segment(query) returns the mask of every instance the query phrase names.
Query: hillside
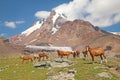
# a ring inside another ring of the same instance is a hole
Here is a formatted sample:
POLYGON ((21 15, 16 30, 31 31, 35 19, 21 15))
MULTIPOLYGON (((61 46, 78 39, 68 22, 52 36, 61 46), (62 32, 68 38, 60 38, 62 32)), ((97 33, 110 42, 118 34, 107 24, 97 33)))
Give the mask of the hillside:
POLYGON ((17 35, 10 37, 10 39, 9 39, 11 43, 27 45, 34 45, 44 43, 48 43, 54 45, 61 46, 65 45, 63 46, 71 46, 71 47, 75 46, 79 44, 81 44, 88 40, 92 38, 94 38, 98 36, 100 36, 104 34, 100 29, 95 27, 90 23, 87 21, 81 20, 77 20, 71 21, 67 20, 67 18, 63 16, 63 14, 56 13, 54 10, 47 19, 40 21, 38 21, 31 26, 31 27, 17 35))
POLYGON ((109 46, 112 47, 111 52, 119 53, 120 52, 119 48, 120 40, 119 36, 112 34, 108 32, 102 30, 98 27, 94 26, 94 25, 87 21, 81 20, 76 20, 72 21, 68 20, 66 15, 58 13, 57 13, 54 11, 52 11, 48 18, 36 22, 32 25, 26 30, 17 35, 10 37, 9 40, 11 44, 24 45, 38 45, 43 43, 44 44, 49 44, 53 46, 68 46, 74 48, 72 49, 77 49, 82 50, 86 45, 90 45, 94 48, 101 47, 105 49, 109 46))
POLYGON ((0 58, 9 57, 14 57, 20 55, 17 53, 20 53, 20 48, 12 45, 13 44, 10 44, 8 39, 2 38, 0 38, 0 58))
POLYGON ((115 53, 114 56, 117 52, 119 55, 120 51, 120 48, 119 50, 120 44, 119 46, 120 42, 120 36, 115 35, 111 34, 105 34, 107 35, 103 35, 92 39, 88 41, 84 44, 82 44, 82 46, 80 45, 76 46, 75 48, 79 49, 80 48, 84 46, 83 45, 89 45, 94 48, 98 48, 101 47, 105 49, 106 51, 107 49, 107 47, 111 47, 110 51, 111 53, 115 53))

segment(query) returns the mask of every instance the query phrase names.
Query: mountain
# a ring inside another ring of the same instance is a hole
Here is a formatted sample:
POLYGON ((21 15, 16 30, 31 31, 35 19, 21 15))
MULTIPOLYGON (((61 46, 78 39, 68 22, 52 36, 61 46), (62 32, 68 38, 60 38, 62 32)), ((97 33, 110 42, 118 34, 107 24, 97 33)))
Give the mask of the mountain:
POLYGON ((82 50, 86 45, 90 45, 94 47, 101 47, 106 48, 106 46, 112 46, 112 50, 115 51, 120 51, 118 48, 115 47, 120 46, 117 44, 120 44, 120 37, 116 35, 110 33, 102 30, 100 28, 96 27, 89 22, 88 21, 80 20, 76 20, 72 21, 68 20, 66 15, 52 11, 48 18, 44 19, 40 21, 38 21, 31 26, 26 30, 17 35, 13 36, 9 38, 10 43, 12 43, 22 45, 34 45, 49 44, 55 46, 69 46, 73 48, 74 49, 78 49, 82 50), (114 43, 114 44, 112 43, 113 41, 114 43))
POLYGON ((17 54, 20 53, 20 49, 23 49, 21 48, 23 47, 20 48, 20 46, 15 46, 9 43, 9 40, 5 38, 1 37, 0 38, 0 58, 10 57, 14 57, 19 55, 17 54))

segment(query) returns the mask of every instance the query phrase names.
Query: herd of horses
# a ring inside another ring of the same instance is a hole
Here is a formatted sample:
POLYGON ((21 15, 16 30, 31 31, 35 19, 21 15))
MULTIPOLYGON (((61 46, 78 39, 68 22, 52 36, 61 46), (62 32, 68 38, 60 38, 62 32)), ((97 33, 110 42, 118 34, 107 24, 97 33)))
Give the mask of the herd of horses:
MULTIPOLYGON (((95 62, 94 57, 96 56, 100 56, 101 61, 99 62, 102 63, 104 59, 107 64, 107 59, 106 58, 104 49, 101 48, 95 49, 89 46, 86 46, 85 49, 82 50, 83 56, 86 58, 88 56, 88 52, 89 53, 92 59, 93 64, 95 62)), ((44 61, 44 58, 48 59, 50 57, 46 54, 48 53, 42 52, 40 52, 36 54, 27 55, 23 55, 22 58, 22 62, 27 61, 31 61, 32 62, 36 60, 36 59, 40 61, 42 57, 44 61)), ((63 58, 65 55, 67 58, 67 60, 72 53, 73 57, 73 58, 80 57, 80 51, 79 50, 71 51, 70 51, 56 50, 56 51, 58 55, 58 57, 63 58)))

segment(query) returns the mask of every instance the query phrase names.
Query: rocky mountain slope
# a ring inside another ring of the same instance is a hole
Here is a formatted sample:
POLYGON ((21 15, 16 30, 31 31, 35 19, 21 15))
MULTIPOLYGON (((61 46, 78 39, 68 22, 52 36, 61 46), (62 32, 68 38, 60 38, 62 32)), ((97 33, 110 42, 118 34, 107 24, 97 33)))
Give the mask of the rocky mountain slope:
POLYGON ((81 20, 79 20, 69 21, 65 15, 63 14, 57 13, 54 11, 52 11, 48 18, 40 21, 38 21, 31 26, 31 27, 17 35, 13 36, 9 39, 10 43, 18 44, 23 45, 38 45, 42 43, 46 43, 50 44, 54 46, 69 46, 73 48, 74 49, 78 49, 82 50, 86 45, 90 45, 95 48, 97 47, 101 47, 106 48, 106 46, 111 46, 113 51, 117 51, 118 53, 120 50, 116 47, 119 47, 120 41, 120 37, 116 35, 106 32, 102 30, 97 27, 96 27, 87 21, 81 20))

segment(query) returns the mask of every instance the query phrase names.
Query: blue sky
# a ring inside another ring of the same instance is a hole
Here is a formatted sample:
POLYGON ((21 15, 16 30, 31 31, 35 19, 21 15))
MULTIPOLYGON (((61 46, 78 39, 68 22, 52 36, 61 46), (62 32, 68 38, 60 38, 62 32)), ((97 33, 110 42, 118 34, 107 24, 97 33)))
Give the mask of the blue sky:
POLYGON ((69 19, 72 20, 77 19, 81 19, 86 20, 92 23, 93 25, 98 26, 102 29, 109 31, 116 32, 120 32, 120 5, 119 7, 120 0, 0 0, 0 36, 5 36, 3 37, 9 38, 9 37, 20 33, 25 30, 31 25, 38 20, 42 18, 46 18, 52 10, 55 10, 57 12, 63 13, 68 16, 69 19))

